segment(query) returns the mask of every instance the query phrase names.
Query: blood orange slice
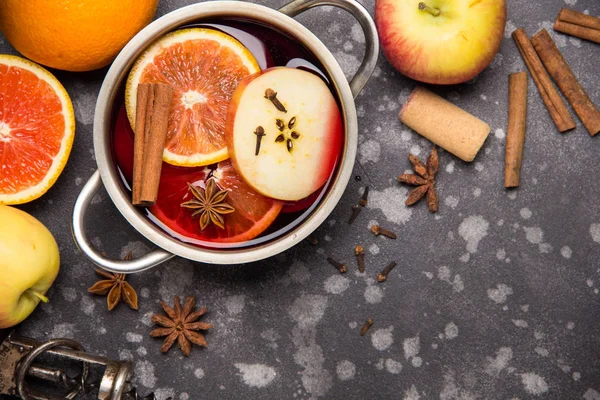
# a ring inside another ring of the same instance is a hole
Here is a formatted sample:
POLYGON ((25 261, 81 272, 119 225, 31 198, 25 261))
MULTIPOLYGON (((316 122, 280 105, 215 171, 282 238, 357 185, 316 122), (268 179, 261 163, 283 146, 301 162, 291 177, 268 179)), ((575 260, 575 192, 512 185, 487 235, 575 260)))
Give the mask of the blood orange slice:
MULTIPOLYGON (((250 188, 234 170, 230 161, 226 160, 217 164, 216 168, 202 167, 187 168, 163 164, 157 202, 149 211, 153 220, 164 229, 182 241, 208 246, 212 243, 240 243, 253 239, 265 231, 273 222, 279 214, 283 206, 283 202, 264 197, 250 188), (211 173, 220 189, 229 190, 225 201, 236 209, 234 213, 223 215, 225 222, 225 229, 220 229, 212 225, 201 231, 198 217, 192 217, 193 210, 181 207, 181 203, 191 199, 188 182, 202 188, 211 173)), ((117 162, 122 173, 126 180, 131 182, 133 167, 133 132, 127 121, 125 111, 121 108, 116 121, 113 140, 117 162)))
POLYGON ((243 78, 261 70, 251 52, 234 38, 217 30, 201 28, 191 28, 180 30, 167 34, 151 45, 138 59, 131 70, 126 85, 126 104, 127 114, 131 125, 135 127, 135 116, 137 87, 139 83, 166 83, 174 88, 167 138, 163 159, 170 164, 182 166, 199 166, 211 164, 229 158, 224 135, 224 129, 228 106, 233 92, 237 85, 243 78))
POLYGON ((0 55, 0 204, 22 204, 40 197, 53 185, 64 168, 71 150, 75 129, 75 119, 71 101, 63 86, 51 73, 36 64, 16 56, 0 55))

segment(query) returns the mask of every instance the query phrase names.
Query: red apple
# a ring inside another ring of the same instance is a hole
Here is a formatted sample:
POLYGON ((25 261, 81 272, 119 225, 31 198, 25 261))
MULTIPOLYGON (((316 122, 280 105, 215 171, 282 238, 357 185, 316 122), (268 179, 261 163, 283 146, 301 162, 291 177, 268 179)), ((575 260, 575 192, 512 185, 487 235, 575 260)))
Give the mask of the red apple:
POLYGON ((228 111, 225 133, 229 154, 235 168, 247 184, 262 195, 281 200, 291 201, 303 199, 322 187, 331 174, 341 153, 343 134, 341 115, 336 101, 327 85, 319 76, 307 71, 293 68, 274 67, 250 76, 239 83, 233 94, 228 111))
POLYGON ((491 62, 498 51, 503 37, 506 17, 506 5, 504 0, 376 0, 375 11, 375 19, 382 48, 387 59, 401 73, 418 81, 435 84, 455 84, 467 81, 479 74, 491 62))

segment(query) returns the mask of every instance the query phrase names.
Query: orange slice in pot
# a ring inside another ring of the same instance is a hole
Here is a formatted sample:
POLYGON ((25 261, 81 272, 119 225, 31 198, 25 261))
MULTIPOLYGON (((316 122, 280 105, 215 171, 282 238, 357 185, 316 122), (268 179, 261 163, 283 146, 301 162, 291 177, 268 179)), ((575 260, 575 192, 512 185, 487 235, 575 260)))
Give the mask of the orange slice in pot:
POLYGON ((250 51, 234 38, 217 30, 201 28, 190 28, 172 32, 162 37, 148 48, 136 61, 129 75, 126 85, 125 95, 127 115, 131 125, 135 127, 135 116, 137 87, 139 83, 165 83, 171 85, 174 91, 163 160, 171 164, 181 166, 200 166, 207 165, 227 159, 228 155, 224 132, 228 106, 233 92, 237 85, 243 78, 261 70, 250 51))
POLYGON ((0 55, 0 204, 22 204, 33 200, 43 195, 55 182, 65 166, 71 150, 75 131, 75 121, 72 103, 65 89, 55 77, 45 69, 27 60, 12 55, 0 55))

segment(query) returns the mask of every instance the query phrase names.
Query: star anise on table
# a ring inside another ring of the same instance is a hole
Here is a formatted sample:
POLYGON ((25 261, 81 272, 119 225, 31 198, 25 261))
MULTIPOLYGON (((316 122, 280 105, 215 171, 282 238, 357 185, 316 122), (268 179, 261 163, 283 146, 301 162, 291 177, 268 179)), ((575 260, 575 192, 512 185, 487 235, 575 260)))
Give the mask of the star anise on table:
POLYGON ((209 323, 196 321, 207 312, 207 308, 202 308, 193 312, 195 305, 195 298, 188 295, 182 308, 179 296, 174 296, 174 309, 161 300, 160 303, 167 316, 160 314, 153 315, 151 319, 153 323, 162 326, 151 331, 150 337, 162 337, 166 336, 160 351, 164 353, 168 352, 176 340, 182 352, 185 356, 189 356, 191 349, 191 343, 201 346, 207 346, 207 343, 203 335, 196 331, 212 329, 213 325, 209 323))
MULTIPOLYGON (((131 309, 138 310, 138 298, 136 293, 132 286, 126 281, 126 274, 122 274, 107 272, 97 268, 95 271, 100 276, 107 279, 99 281, 87 290, 89 291, 87 292, 99 295, 107 295, 107 303, 109 311, 113 310, 121 301, 125 302, 131 309)), ((122 259, 129 260, 133 257, 130 252, 122 259)))
POLYGON ((406 206, 412 206, 426 195, 426 201, 430 212, 435 213, 438 209, 438 196, 435 187, 435 177, 439 168, 439 159, 435 146, 431 151, 428 157, 425 166, 415 155, 409 154, 409 160, 413 167, 415 173, 399 175, 397 178, 400 182, 417 187, 410 192, 406 201, 406 206))
POLYGON ((211 222, 223 230, 225 222, 223 215, 232 213, 236 210, 232 206, 224 201, 229 192, 226 190, 219 190, 214 178, 209 178, 206 182, 206 189, 203 189, 188 183, 189 188, 194 198, 192 200, 182 203, 181 207, 195 210, 192 214, 192 216, 200 215, 199 223, 202 232, 211 222))

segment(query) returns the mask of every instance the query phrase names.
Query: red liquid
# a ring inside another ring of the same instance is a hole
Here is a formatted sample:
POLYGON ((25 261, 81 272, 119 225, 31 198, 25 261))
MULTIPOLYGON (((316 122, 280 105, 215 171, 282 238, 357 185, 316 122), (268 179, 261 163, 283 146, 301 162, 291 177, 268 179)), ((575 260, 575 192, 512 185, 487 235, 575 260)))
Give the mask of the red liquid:
MULTIPOLYGON (((226 232, 212 225, 200 232, 198 217, 191 217, 191 211, 180 207, 181 202, 191 199, 186 184, 205 180, 213 166, 193 167, 177 167, 163 162, 158 198, 160 203, 161 220, 169 220, 172 230, 164 224, 148 209, 144 209, 147 217, 171 235, 184 242, 204 247, 231 248, 245 247, 263 243, 286 233, 298 225, 309 215, 326 193, 331 181, 331 177, 323 187, 305 199, 295 202, 287 202, 279 215, 269 227, 255 239, 230 243, 221 243, 226 232)), ((316 60, 306 49, 297 42, 277 31, 254 23, 235 20, 222 20, 214 23, 210 22, 194 25, 196 27, 203 27, 217 29, 229 34, 237 39, 251 51, 262 69, 277 66, 297 67, 313 72, 322 77, 329 85, 329 81, 316 60)), ((133 167, 133 133, 126 115, 123 103, 123 96, 119 96, 120 102, 115 104, 116 121, 113 133, 113 145, 115 160, 124 180, 125 186, 130 190, 133 167)), ((252 201, 251 197, 243 201, 252 201)), ((242 181, 234 184, 244 184, 242 181)))

